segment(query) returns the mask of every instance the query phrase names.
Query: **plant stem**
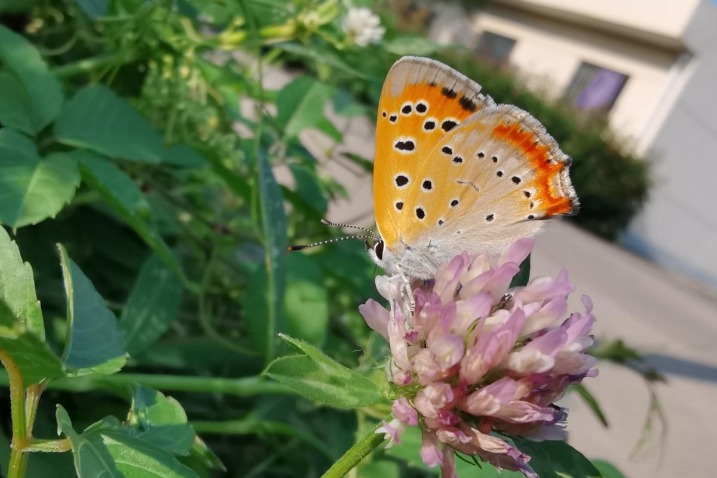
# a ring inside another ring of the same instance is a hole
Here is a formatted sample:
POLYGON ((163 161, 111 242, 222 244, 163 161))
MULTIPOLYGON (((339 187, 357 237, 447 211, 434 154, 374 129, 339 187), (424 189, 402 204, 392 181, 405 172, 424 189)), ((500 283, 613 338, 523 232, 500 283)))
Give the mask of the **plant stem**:
POLYGON ((27 454, 23 452, 27 439, 27 428, 25 414, 25 392, 23 384, 23 379, 20 370, 8 354, 0 349, 0 359, 7 372, 9 382, 11 405, 12 433, 11 446, 11 454, 8 469, 8 478, 23 478, 25 474, 25 470, 27 462, 27 454))
MULTIPOLYGON (((117 63, 121 60, 116 55, 112 54, 102 55, 91 58, 85 59, 53 68, 51 71, 57 78, 63 79, 90 72, 97 69, 117 63)), ((123 61, 127 63, 128 59, 123 61)))
POLYGON ((375 429, 360 441, 354 445, 322 475, 322 478, 339 478, 343 477, 350 471, 364 458, 379 445, 385 440, 383 435, 375 433, 375 429))
MULTIPOLYGON (((99 389, 114 389, 123 388, 135 384, 139 384, 160 390, 226 394, 238 396, 273 395, 294 395, 295 393, 289 388, 259 376, 248 377, 236 379, 232 378, 218 378, 171 375, 136 374, 123 373, 108 376, 102 375, 93 375, 60 379, 50 382, 46 388, 76 392, 87 392, 99 389)), ((8 385, 9 377, 4 374, 0 373, 0 385, 8 385)))

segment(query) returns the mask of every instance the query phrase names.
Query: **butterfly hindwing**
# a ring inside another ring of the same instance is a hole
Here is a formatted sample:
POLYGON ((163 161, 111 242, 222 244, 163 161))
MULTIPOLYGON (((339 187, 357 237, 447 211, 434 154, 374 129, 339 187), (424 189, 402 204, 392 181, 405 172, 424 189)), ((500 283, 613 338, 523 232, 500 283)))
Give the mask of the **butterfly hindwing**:
POLYGON ((576 196, 568 175, 570 158, 560 151, 555 141, 537 120, 516 106, 502 105, 482 109, 464 120, 462 124, 443 136, 415 169, 415 178, 406 192, 404 206, 395 225, 403 242, 410 247, 427 247, 431 244, 441 252, 441 256, 450 257, 463 251, 475 252, 479 250, 496 252, 516 238, 534 235, 541 226, 540 219, 574 213, 578 205, 576 196))
POLYGON ((385 81, 378 110, 376 142, 376 157, 374 167, 374 196, 376 223, 387 248, 393 247, 399 239, 399 227, 407 193, 412 187, 419 167, 438 142, 471 115, 494 104, 490 98, 480 94, 480 86, 460 73, 438 62, 426 58, 404 57, 394 64, 385 81))

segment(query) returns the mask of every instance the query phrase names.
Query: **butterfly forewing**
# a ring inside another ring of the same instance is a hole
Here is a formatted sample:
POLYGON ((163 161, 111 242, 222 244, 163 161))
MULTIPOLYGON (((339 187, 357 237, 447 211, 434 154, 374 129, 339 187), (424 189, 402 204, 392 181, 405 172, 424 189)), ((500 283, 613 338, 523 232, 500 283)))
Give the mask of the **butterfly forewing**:
POLYGON ((415 188, 420 166, 439 141, 457 127, 470 116, 483 109, 494 105, 491 99, 480 94, 480 86, 460 73, 440 63, 425 58, 405 57, 394 64, 384 84, 379 105, 377 122, 376 155, 374 167, 374 201, 377 226, 386 246, 392 249, 404 232, 407 193, 415 188))

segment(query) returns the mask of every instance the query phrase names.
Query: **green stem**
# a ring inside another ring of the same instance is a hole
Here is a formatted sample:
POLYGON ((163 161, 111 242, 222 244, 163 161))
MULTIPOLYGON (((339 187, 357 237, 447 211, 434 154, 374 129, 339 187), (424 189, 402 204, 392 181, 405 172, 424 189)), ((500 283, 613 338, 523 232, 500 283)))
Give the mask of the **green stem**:
POLYGON ((21 372, 10 356, 0 349, 0 359, 7 372, 10 390, 12 428, 11 453, 8 468, 8 478, 24 478, 28 455, 23 451, 27 441, 27 430, 25 412, 25 392, 21 372))
POLYGON ((103 67, 113 65, 120 61, 117 55, 111 54, 106 55, 102 55, 59 66, 52 69, 51 71, 57 78, 64 79, 96 70, 103 67))
MULTIPOLYGON (((122 373, 108 376, 102 375, 93 375, 60 379, 50 382, 47 388, 51 389, 78 392, 87 392, 99 389, 109 389, 114 390, 135 384, 139 384, 160 390, 225 394, 245 397, 260 395, 295 395, 293 391, 287 387, 259 376, 247 377, 238 379, 183 376, 177 375, 163 375, 122 373)), ((8 375, 0 373, 0 385, 7 385, 9 381, 8 375)))
POLYGON ((322 478, 339 478, 343 477, 350 471, 364 458, 384 441, 384 435, 375 433, 375 429, 360 441, 354 445, 322 475, 322 478))

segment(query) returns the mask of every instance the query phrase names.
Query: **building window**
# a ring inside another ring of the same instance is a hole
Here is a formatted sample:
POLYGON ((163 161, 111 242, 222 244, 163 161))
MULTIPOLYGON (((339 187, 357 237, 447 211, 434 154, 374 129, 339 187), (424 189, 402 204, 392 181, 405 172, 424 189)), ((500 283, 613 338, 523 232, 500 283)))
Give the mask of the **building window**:
POLYGON ((502 67, 507 66, 510 54, 517 40, 487 31, 483 31, 480 37, 475 52, 476 57, 487 61, 497 66, 502 67))
POLYGON ((594 113, 605 113, 609 112, 619 95, 628 79, 627 75, 605 68, 582 61, 579 67, 566 91, 565 97, 566 101, 578 110, 594 113))

